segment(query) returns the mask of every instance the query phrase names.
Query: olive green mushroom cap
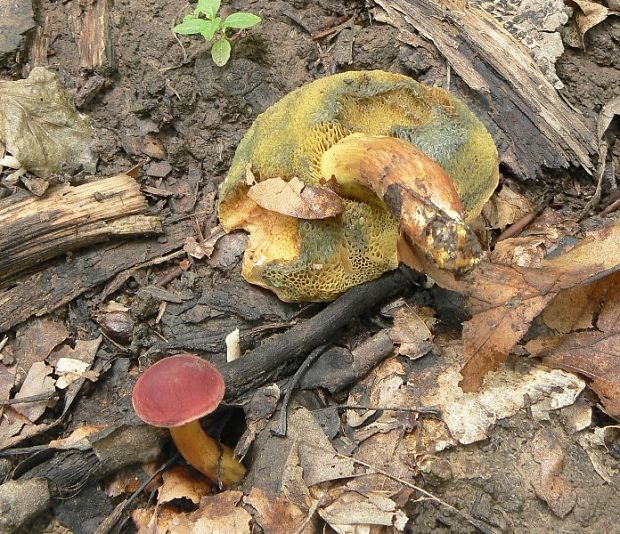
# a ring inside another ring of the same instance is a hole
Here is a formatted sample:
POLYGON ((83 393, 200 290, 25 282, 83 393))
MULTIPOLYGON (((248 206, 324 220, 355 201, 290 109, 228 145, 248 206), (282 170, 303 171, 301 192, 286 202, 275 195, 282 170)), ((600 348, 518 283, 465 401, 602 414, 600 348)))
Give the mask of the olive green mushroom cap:
POLYGON ((330 301, 351 287, 375 278, 399 265, 396 247, 399 234, 399 223, 382 201, 371 194, 344 195, 342 214, 324 219, 305 220, 264 209, 248 197, 248 169, 257 182, 278 177, 287 181, 296 177, 308 185, 329 186, 330 177, 321 174, 321 158, 332 147, 352 134, 395 137, 412 144, 441 166, 453 181, 463 205, 463 218, 468 222, 478 215, 498 183, 497 150, 490 135, 480 120, 459 100, 444 90, 424 85, 406 76, 380 71, 342 73, 317 80, 290 93, 258 117, 237 148, 228 176, 220 188, 219 217, 225 230, 244 229, 250 233, 243 264, 243 275, 250 282, 271 289, 284 301, 330 301))

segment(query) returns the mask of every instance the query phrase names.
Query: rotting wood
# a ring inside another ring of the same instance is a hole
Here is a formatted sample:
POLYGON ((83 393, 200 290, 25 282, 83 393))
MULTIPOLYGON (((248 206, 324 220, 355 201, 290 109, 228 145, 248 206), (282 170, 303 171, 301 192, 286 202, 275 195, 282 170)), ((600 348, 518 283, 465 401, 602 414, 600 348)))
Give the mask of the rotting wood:
POLYGON ((543 75, 524 47, 515 39, 489 14, 460 0, 374 0, 379 7, 376 18, 395 27, 401 32, 399 38, 405 43, 415 47, 420 43, 419 35, 432 42, 454 70, 476 94, 478 105, 488 108, 482 118, 492 131, 499 145, 501 160, 518 178, 533 179, 545 168, 565 168, 570 164, 583 167, 589 174, 593 170, 590 155, 596 152, 595 136, 585 124, 583 116, 569 107, 543 75))
POLYGON ((76 252, 70 263, 64 260, 56 261, 45 269, 36 273, 22 276, 10 286, 0 290, 0 333, 35 315, 40 316, 50 312, 69 302, 81 294, 108 280, 115 275, 140 263, 146 263, 171 252, 182 248, 186 237, 194 232, 190 221, 180 221, 164 228, 164 234, 157 239, 143 239, 92 248, 76 252))
POLYGON ((266 340, 258 347, 247 353, 242 357, 220 367, 226 384, 226 398, 230 400, 238 397, 253 388, 258 387, 278 378, 285 367, 287 373, 297 359, 301 358, 320 345, 334 342, 338 334, 352 319, 369 310, 400 292, 409 285, 410 280, 404 270, 398 269, 378 279, 353 288, 326 307, 310 319, 294 326, 285 333, 273 336, 266 340))
POLYGON ((81 14, 76 18, 79 29, 79 34, 77 38, 80 63, 81 67, 91 70, 102 67, 108 71, 116 70, 116 61, 111 33, 110 6, 110 0, 88 0, 83 4, 79 2, 73 2, 81 8, 81 14))
POLYGON ((144 215, 148 207, 137 182, 127 175, 116 175, 91 182, 75 187, 67 184, 54 188, 43 198, 29 196, 16 199, 9 197, 0 202, 0 282, 32 266, 76 248, 108 240, 114 237, 161 233, 161 224, 158 217, 144 215))

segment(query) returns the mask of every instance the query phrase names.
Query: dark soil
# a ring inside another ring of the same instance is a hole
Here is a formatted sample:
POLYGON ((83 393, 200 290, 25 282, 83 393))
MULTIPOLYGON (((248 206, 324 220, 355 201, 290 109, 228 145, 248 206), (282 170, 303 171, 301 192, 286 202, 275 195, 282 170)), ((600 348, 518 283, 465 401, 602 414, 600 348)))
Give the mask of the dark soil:
MULTIPOLYGON (((235 42, 231 61, 224 69, 213 66, 207 45, 200 39, 173 39, 170 26, 189 10, 189 4, 178 1, 115 0, 111 14, 116 67, 104 66, 90 73, 79 66, 73 29, 67 21, 77 2, 38 2, 36 20, 50 40, 45 59, 25 55, 22 63, 0 69, 3 79, 23 77, 35 66, 46 66, 58 74, 66 87, 77 95, 95 75, 105 80, 102 90, 80 108, 94 122, 99 175, 122 173, 144 160, 141 183, 171 192, 171 197, 149 196, 150 208, 169 222, 192 214, 203 235, 216 225, 216 189, 225 176, 236 147, 256 116, 292 89, 330 73, 356 69, 382 69, 404 73, 430 84, 443 84, 446 74, 445 61, 424 50, 401 45, 393 28, 375 23, 364 1, 337 0, 236 0, 225 4, 224 12, 243 10, 260 14, 264 21, 235 42), (314 40, 310 33, 334 26, 357 12, 351 64, 340 65, 334 59, 338 36, 314 40), (163 154, 149 147, 163 147, 163 154)), ((451 476, 419 479, 426 489, 503 532, 536 533, 619 532, 620 486, 617 477, 608 485, 594 470, 587 455, 559 420, 534 421, 524 413, 495 429, 488 441, 440 454, 450 465, 451 476), (534 468, 526 445, 539 430, 553 429, 567 456, 567 475, 578 494, 578 506, 561 521, 535 495, 523 474, 534 468)), ((244 240, 232 237, 226 251, 212 261, 198 261, 166 287, 180 298, 180 302, 169 304, 160 323, 152 323, 160 303, 140 290, 165 276, 173 264, 166 264, 135 272, 112 297, 130 308, 138 324, 131 355, 119 353, 115 346, 104 342, 98 357, 111 361, 106 374, 74 405, 72 419, 63 433, 84 424, 118 423, 131 414, 128 392, 137 372, 136 363, 144 364, 157 353, 178 349, 198 351, 221 363, 224 336, 237 327, 247 332, 241 343, 248 346, 275 330, 282 329, 303 307, 283 304, 263 290, 247 287, 239 278, 239 259, 244 240), (222 314, 222 303, 231 292, 237 294, 245 314, 222 314), (214 291, 220 291, 217 304, 213 300, 214 291)), ((593 122, 604 103, 620 95, 620 21, 612 17, 588 33, 586 52, 569 48, 557 64, 557 71, 566 86, 562 94, 593 122)), ((94 485, 55 507, 55 518, 75 532, 91 532, 116 504, 94 485)), ((410 533, 473 532, 472 526, 429 503, 411 506, 410 533)), ((94 337, 99 331, 94 319, 99 291, 82 295, 53 315, 64 320, 75 339, 94 337)), ((49 532, 59 525, 49 516, 28 532, 49 532)), ((577 171, 562 180, 578 178, 587 183, 590 179, 577 171)), ((611 149, 620 169, 620 143, 611 149)), ((541 184, 520 184, 523 190, 531 192, 541 184)), ((315 306, 303 311, 312 315, 315 306)), ((617 122, 610 132, 617 135, 617 122)))

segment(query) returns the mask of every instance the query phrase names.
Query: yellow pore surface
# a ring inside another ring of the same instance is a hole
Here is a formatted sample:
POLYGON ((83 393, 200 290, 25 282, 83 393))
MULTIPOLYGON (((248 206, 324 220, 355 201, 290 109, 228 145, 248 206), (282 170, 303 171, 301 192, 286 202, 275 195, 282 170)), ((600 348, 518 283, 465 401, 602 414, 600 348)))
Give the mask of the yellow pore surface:
POLYGON ((330 178, 322 176, 319 170, 322 154, 351 133, 396 137, 414 144, 443 167, 454 181, 463 202, 468 220, 476 216, 497 185, 498 173, 496 148, 486 129, 462 102, 441 89, 425 86, 405 76, 379 71, 343 73, 321 79, 290 93, 258 117, 238 147, 227 178, 220 188, 220 219, 226 230, 243 228, 250 233, 242 272, 248 281, 272 289, 284 301, 330 301, 351 287, 375 278, 398 265, 397 253, 398 223, 380 202, 353 198, 345 200, 343 213, 337 217, 321 220, 302 220, 263 210, 247 197, 246 170, 249 163, 257 181, 278 177, 288 180, 296 176, 306 183, 316 185, 330 178))

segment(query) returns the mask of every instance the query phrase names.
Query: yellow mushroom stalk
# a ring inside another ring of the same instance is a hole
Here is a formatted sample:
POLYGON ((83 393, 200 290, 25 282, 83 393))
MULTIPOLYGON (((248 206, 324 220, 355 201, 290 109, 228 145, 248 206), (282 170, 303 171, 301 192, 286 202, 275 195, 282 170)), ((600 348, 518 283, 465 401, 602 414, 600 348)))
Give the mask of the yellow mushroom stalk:
POLYGON ((453 181, 440 166, 412 144, 402 140, 385 136, 370 136, 362 134, 352 134, 334 145, 322 155, 319 172, 328 180, 335 180, 342 195, 368 201, 370 189, 381 200, 399 220, 401 230, 411 243, 423 250, 440 268, 456 272, 466 271, 480 261, 481 249, 474 233, 465 223, 463 206, 453 181))

